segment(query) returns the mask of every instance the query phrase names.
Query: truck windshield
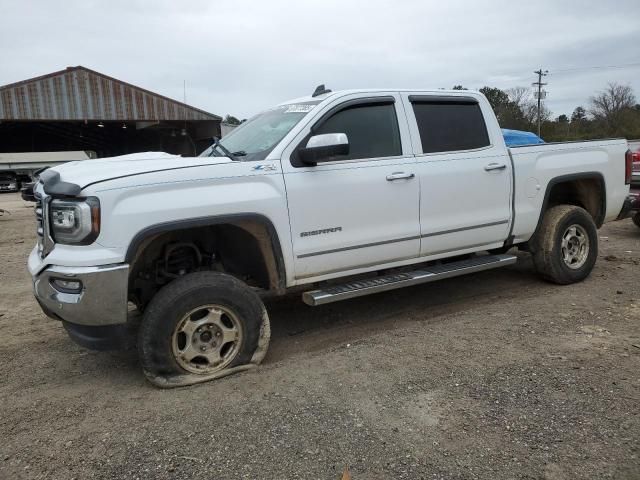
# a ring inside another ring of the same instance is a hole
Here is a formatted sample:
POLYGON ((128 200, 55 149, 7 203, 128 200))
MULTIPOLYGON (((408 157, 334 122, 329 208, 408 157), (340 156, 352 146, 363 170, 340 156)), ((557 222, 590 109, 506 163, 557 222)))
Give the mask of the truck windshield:
POLYGON ((225 148, 220 148, 215 142, 200 154, 199 157, 216 156, 226 156, 223 150, 229 151, 236 159, 244 161, 263 160, 291 129, 321 101, 312 101, 299 103, 285 104, 263 112, 253 117, 236 128, 217 143, 225 148))

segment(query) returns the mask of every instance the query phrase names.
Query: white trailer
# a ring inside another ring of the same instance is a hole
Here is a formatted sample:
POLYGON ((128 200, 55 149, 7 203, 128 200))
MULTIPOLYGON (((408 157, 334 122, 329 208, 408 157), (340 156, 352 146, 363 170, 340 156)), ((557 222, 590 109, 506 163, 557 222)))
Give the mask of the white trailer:
POLYGON ((56 151, 54 152, 38 152, 0 153, 0 191, 18 191, 23 183, 27 183, 33 181, 34 172, 49 167, 60 165, 67 162, 74 161, 79 161, 98 158, 94 151, 56 151))

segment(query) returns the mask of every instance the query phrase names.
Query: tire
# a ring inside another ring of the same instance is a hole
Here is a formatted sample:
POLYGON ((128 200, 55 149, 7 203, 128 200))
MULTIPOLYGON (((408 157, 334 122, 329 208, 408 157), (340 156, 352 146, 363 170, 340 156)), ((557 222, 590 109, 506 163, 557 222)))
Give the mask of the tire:
POLYGON ((632 218, 633 223, 639 228, 640 228, 640 212, 637 212, 632 218))
POLYGON ((258 364, 266 353, 269 337, 269 324, 265 307, 256 293, 236 278, 219 272, 196 272, 181 277, 162 288, 152 299, 145 311, 138 335, 138 352, 145 375, 155 385, 165 387, 185 385, 223 376, 251 363, 258 364))
POLYGON ((570 284, 584 280, 591 272, 596 261, 598 252, 598 242, 597 229, 593 220, 589 213, 582 208, 570 205, 560 205, 551 208, 545 212, 542 222, 533 242, 532 252, 534 265, 537 271, 545 280, 558 284, 570 284))

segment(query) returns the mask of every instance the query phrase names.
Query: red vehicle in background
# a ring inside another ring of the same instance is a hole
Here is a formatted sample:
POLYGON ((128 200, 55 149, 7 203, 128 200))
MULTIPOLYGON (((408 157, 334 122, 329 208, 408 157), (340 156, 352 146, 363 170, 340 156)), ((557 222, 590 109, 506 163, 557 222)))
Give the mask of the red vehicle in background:
POLYGON ((632 209, 634 213, 632 217, 636 226, 640 227, 640 140, 635 141, 629 141, 629 146, 632 153, 632 169, 631 186, 630 197, 632 197, 632 209))

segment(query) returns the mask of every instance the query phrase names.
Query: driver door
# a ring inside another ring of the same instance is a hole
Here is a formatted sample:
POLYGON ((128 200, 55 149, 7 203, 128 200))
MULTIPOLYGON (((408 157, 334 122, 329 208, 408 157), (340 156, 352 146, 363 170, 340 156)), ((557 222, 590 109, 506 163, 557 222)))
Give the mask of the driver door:
POLYGON ((415 174, 416 163, 411 151, 407 124, 399 96, 394 93, 375 93, 364 98, 352 96, 338 98, 318 113, 307 129, 303 130, 290 150, 285 150, 282 162, 286 187, 293 247, 296 283, 303 283, 317 279, 336 277, 347 271, 353 273, 379 269, 381 265, 413 259, 418 256, 420 244, 419 209, 419 181, 415 174), (349 154, 311 165, 300 163, 295 150, 306 146, 311 136, 330 133, 345 133, 349 143, 349 154))

